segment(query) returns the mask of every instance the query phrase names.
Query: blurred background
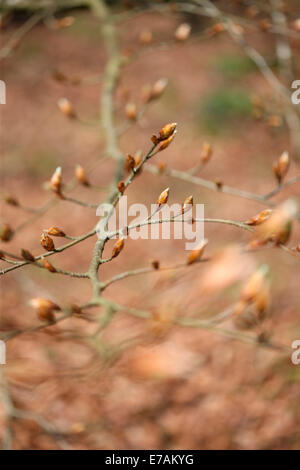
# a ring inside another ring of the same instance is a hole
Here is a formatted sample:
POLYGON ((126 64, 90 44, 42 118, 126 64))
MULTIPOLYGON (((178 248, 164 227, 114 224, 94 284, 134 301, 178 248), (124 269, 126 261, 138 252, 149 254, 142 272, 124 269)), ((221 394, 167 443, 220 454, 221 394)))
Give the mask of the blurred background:
MULTIPOLYGON (((152 320, 137 319, 124 309, 113 314, 105 329, 98 329, 104 314, 101 308, 89 311, 85 319, 78 315, 53 326, 10 339, 7 343, 7 364, 1 367, 0 437, 5 448, 22 449, 281 449, 300 449, 300 367, 292 364, 289 353, 261 347, 214 331, 172 325, 172 317, 209 319, 237 301, 246 279, 262 264, 270 266, 271 302, 268 318, 246 334, 263 335, 288 347, 300 336, 299 257, 270 246, 239 256, 236 245, 246 246, 251 240, 249 233, 233 226, 205 223, 205 236, 209 241, 205 254, 213 258, 211 263, 199 263, 184 269, 153 272, 125 279, 108 287, 104 295, 120 304, 152 313, 152 320)), ((258 68, 241 47, 220 26, 222 21, 178 9, 168 2, 140 2, 109 2, 112 13, 119 16, 115 24, 121 54, 126 59, 115 94, 116 125, 120 132, 119 146, 124 155, 149 150, 151 135, 168 122, 178 122, 178 132, 173 144, 150 161, 161 171, 155 176, 144 169, 127 191, 128 203, 154 204, 162 190, 170 186, 170 203, 180 203, 192 193, 195 203, 204 203, 206 217, 246 221, 267 206, 164 175, 164 167, 185 171, 198 166, 205 141, 212 146, 212 158, 195 175, 263 196, 277 187, 272 165, 286 149, 292 155, 288 177, 299 175, 299 155, 286 118, 286 107, 258 68), (162 95, 145 106, 145 90, 163 77, 169 81, 162 95), (142 113, 133 124, 126 116, 127 102, 133 102, 142 113), (183 22, 191 26, 190 35, 181 38, 175 33, 183 22)), ((79 236, 91 230, 97 222, 96 210, 61 200, 37 216, 7 202, 7 194, 17 199, 24 208, 39 208, 54 198, 46 184, 58 165, 62 166, 64 183, 73 180, 76 163, 86 169, 92 187, 75 186, 70 196, 96 204, 104 201, 115 172, 115 162, 105 158, 105 136, 99 120, 100 101, 107 55, 100 29, 101 22, 86 8, 51 11, 19 38, 17 32, 37 13, 24 2, 26 9, 10 8, 2 11, 0 77, 7 85, 6 105, 1 105, 1 223, 8 223, 15 232, 9 243, 1 242, 1 249, 20 255, 21 247, 36 256, 41 253, 40 234, 46 227, 57 226, 70 236, 79 236), (70 120, 56 105, 61 97, 68 98, 77 116, 70 120)), ((50 298, 59 305, 84 304, 91 298, 90 280, 72 278, 27 265, 1 276, 1 333, 41 324, 28 302, 35 297, 50 298)), ((265 59, 270 68, 290 89, 289 73, 278 60, 272 2, 218 1, 213 3, 232 18, 237 30, 265 59)), ((154 258, 164 267, 186 261, 185 240, 129 240, 119 257, 101 267, 101 281, 124 271, 149 266, 154 258)), ((48 259, 58 268, 83 272, 88 270, 95 241, 94 237, 48 259)), ((285 1, 283 10, 289 32, 288 39, 293 55, 293 79, 299 78, 300 12, 298 1, 285 1)), ((299 181, 278 193, 271 201, 278 203, 292 197, 299 200, 299 181)), ((288 247, 300 243, 299 221, 295 221, 288 247)), ((113 242, 107 243, 104 256, 110 256, 113 242)), ((230 319, 222 326, 239 331, 230 319)), ((55 238, 56 247, 66 242, 55 238)), ((0 261, 2 270, 7 267, 6 261, 0 261)))

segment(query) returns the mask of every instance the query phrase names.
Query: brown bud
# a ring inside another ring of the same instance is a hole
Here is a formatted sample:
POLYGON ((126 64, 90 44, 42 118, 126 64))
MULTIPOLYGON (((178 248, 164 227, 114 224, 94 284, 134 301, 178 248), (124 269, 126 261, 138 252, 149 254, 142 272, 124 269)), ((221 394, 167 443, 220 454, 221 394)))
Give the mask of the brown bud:
POLYGON ((71 303, 70 308, 72 312, 73 313, 77 314, 81 314, 82 312, 81 308, 76 304, 72 304, 71 303))
POLYGON ((225 31, 225 27, 223 23, 218 23, 214 24, 211 28, 212 32, 215 32, 213 33, 218 34, 225 31))
POLYGON ((0 261, 1 259, 4 260, 5 258, 5 256, 3 252, 1 250, 0 252, 0 261))
POLYGON ((156 137, 156 136, 154 133, 151 137, 151 141, 156 145, 160 142, 160 139, 156 137))
POLYGON ((49 299, 39 298, 32 298, 29 303, 35 309, 40 320, 44 321, 53 322, 55 321, 54 311, 58 310, 59 312, 60 308, 60 307, 49 299))
POLYGON ((167 165, 166 164, 165 162, 159 162, 158 161, 157 166, 159 173, 164 173, 165 170, 167 165))
POLYGON ((0 226, 0 240, 7 242, 11 240, 14 234, 14 232, 9 224, 5 223, 0 226))
POLYGON ((272 210, 271 209, 267 209, 260 212, 260 213, 254 216, 244 223, 250 226, 256 226, 261 224, 271 216, 272 212, 272 210))
POLYGON ((42 233, 40 241, 41 241, 41 246, 47 251, 54 251, 55 249, 54 243, 53 240, 47 235, 48 234, 42 233))
POLYGON ((259 343, 263 343, 268 344, 270 341, 271 336, 271 332, 269 331, 263 331, 259 333, 257 337, 257 342, 259 343))
POLYGON ((268 266, 263 265, 255 271, 250 277, 243 289, 241 295, 241 300, 247 302, 251 302, 255 300, 264 287, 266 282, 266 277, 269 271, 268 266))
POLYGON ((203 253, 205 248, 208 243, 208 241, 209 240, 205 239, 203 240, 202 240, 197 248, 190 253, 188 257, 187 264, 192 264, 197 261, 199 261, 202 256, 203 253))
POLYGON ((223 182, 219 179, 217 179, 219 178, 215 179, 215 183, 218 189, 221 190, 223 186, 223 182))
POLYGON ((60 166, 58 167, 57 167, 50 181, 50 185, 53 192, 60 196, 61 195, 62 183, 62 170, 60 166))
POLYGON ((141 32, 139 36, 139 42, 142 44, 149 44, 151 43, 153 38, 152 37, 152 32, 149 30, 145 30, 141 32))
POLYGON ((290 160, 289 153, 286 151, 282 153, 283 154, 279 157, 278 161, 273 164, 273 171, 277 179, 279 184, 280 184, 287 173, 290 165, 290 160))
POLYGON ((246 248, 251 251, 251 250, 255 250, 260 248, 266 244, 267 242, 267 240, 254 239, 250 241, 246 248))
POLYGON ((134 155, 135 167, 136 168, 141 163, 142 159, 142 155, 143 155, 141 150, 137 150, 134 155))
POLYGON ((141 150, 137 150, 139 151, 136 151, 133 158, 134 158, 134 167, 136 174, 141 173, 143 168, 140 165, 142 161, 142 158, 143 154, 141 150))
POLYGON ((85 186, 89 186, 90 184, 86 175, 86 173, 84 169, 81 165, 77 164, 75 170, 75 174, 77 181, 81 184, 85 186))
POLYGON ((85 432, 86 431, 86 427, 85 423, 80 422, 76 422, 72 424, 70 430, 72 434, 80 434, 85 432))
POLYGON ((118 239, 113 248, 112 253, 112 258, 113 258, 117 257, 122 250, 124 246, 124 238, 119 238, 121 239, 118 239))
POLYGON ((75 112, 73 107, 71 103, 68 99, 63 97, 64 98, 60 98, 57 103, 60 110, 64 115, 70 118, 74 118, 75 116, 75 112))
POLYGON ((71 26, 74 23, 75 19, 73 16, 66 16, 62 18, 61 18, 58 20, 59 24, 60 27, 63 28, 71 26))
POLYGON ((261 31, 266 32, 270 30, 271 26, 271 21, 270 23, 269 19, 265 18, 266 19, 261 19, 259 22, 259 26, 261 30, 261 31))
POLYGON ((270 284, 266 282, 264 286, 262 288, 258 293, 255 299, 254 306, 258 314, 259 320, 263 320, 271 302, 270 289, 270 284))
POLYGON ((21 256, 27 261, 33 262, 35 261, 35 257, 33 256, 31 252, 25 249, 21 249, 21 256))
POLYGON ((169 195, 169 188, 166 188, 159 196, 156 203, 157 203, 159 207, 166 203, 168 199, 169 195))
POLYGON ((212 149, 211 145, 207 142, 204 142, 203 146, 202 147, 201 154, 200 158, 202 163, 205 163, 209 161, 211 157, 212 153, 212 149))
POLYGON ((127 171, 128 171, 132 170, 135 166, 135 160, 133 156, 129 154, 128 153, 125 160, 125 164, 124 166, 127 171))
POLYGON ((42 257, 41 260, 43 265, 48 271, 53 273, 57 272, 54 266, 47 260, 45 259, 47 258, 42 257))
POLYGON ((58 69, 54 69, 51 74, 53 79, 59 82, 63 83, 68 81, 68 77, 59 70, 58 69))
POLYGON ((125 113, 128 119, 133 120, 135 120, 137 116, 137 109, 135 103, 129 102, 128 102, 125 107, 125 113))
POLYGON ((290 238, 292 229, 292 221, 287 221, 285 225, 282 228, 282 229, 277 232, 278 233, 274 235, 274 241, 276 245, 283 245, 287 243, 290 238))
POLYGON ((269 241, 274 241, 276 245, 283 244, 287 242, 290 236, 292 227, 292 221, 297 214, 298 206, 296 200, 288 199, 273 211, 270 217, 260 226, 256 228, 256 238, 266 244, 269 241))
POLYGON ((281 116, 275 115, 270 115, 267 120, 267 124, 272 128, 278 128, 283 124, 283 120, 282 120, 281 116))
POLYGON ((8 204, 14 206, 19 206, 19 204, 18 200, 14 197, 10 195, 5 195, 4 197, 4 201, 8 204))
POLYGON ((158 151, 161 151, 165 149, 170 145, 173 140, 175 136, 177 131, 175 130, 171 136, 161 142, 158 148, 158 151))
POLYGON ((55 226, 49 228, 44 230, 48 235, 60 237, 65 237, 65 233, 57 227, 55 226))
POLYGON ((123 194, 125 190, 125 185, 123 181, 119 181, 121 182, 118 182, 117 186, 118 190, 121 194, 123 194))
POLYGON ((165 125, 164 125, 159 132, 159 136, 160 140, 164 140, 169 138, 169 137, 173 135, 177 125, 177 123, 169 123, 165 125))
POLYGON ((180 41, 185 41, 189 36, 191 32, 191 28, 190 24, 186 23, 181 23, 176 30, 174 35, 177 40, 180 41))
POLYGON ((164 91, 168 83, 168 79, 166 78, 161 78, 155 82, 151 90, 150 91, 150 99, 156 99, 160 97, 164 91))
POLYGON ((152 89, 151 85, 147 84, 148 85, 144 85, 141 90, 141 100, 143 103, 147 103, 151 101, 153 98, 152 93, 152 89))
POLYGON ((184 201, 182 205, 182 214, 186 212, 192 208, 193 204, 193 196, 191 195, 187 197, 184 201))
POLYGON ((48 22, 48 25, 51 29, 56 30, 68 27, 72 25, 75 19, 75 18, 71 16, 67 16, 62 18, 57 19, 53 19, 53 20, 48 22))
POLYGON ((154 270, 159 270, 160 266, 160 264, 158 260, 153 260, 152 259, 151 264, 154 270))

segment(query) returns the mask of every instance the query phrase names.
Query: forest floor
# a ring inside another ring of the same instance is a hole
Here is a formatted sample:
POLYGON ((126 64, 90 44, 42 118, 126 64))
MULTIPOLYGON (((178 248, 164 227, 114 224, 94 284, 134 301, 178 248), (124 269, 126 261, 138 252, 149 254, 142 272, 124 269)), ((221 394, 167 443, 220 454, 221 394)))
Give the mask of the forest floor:
MULTIPOLYGON (((134 318, 125 311, 116 315, 95 343, 80 339, 95 330, 95 325, 78 318, 66 321, 40 332, 15 338, 8 343, 5 372, 15 407, 42 416, 65 436, 58 440, 32 419, 15 419, 12 424, 15 449, 45 449, 68 446, 77 449, 215 449, 300 449, 300 366, 293 365, 289 355, 233 340, 212 331, 174 326, 160 337, 154 334, 152 322, 134 318)), ((120 147, 125 154, 148 149, 151 135, 167 122, 178 122, 178 133, 171 147, 155 157, 153 163, 164 162, 167 167, 186 170, 198 164, 203 141, 209 141, 214 149, 211 160, 201 171, 201 176, 210 180, 220 179, 228 185, 260 194, 269 192, 275 185, 272 164, 289 145, 288 132, 284 125, 276 128, 270 126, 268 118, 277 112, 272 91, 258 72, 227 37, 221 36, 163 47, 141 46, 136 61, 125 67, 116 97, 118 122, 122 123, 125 95, 139 104, 141 87, 162 77, 168 77, 168 86, 162 98, 150 105, 140 123, 131 127, 120 139, 120 147), (258 96, 266 109, 266 117, 257 120, 248 108, 254 96, 258 96)), ((103 155, 105 140, 98 121, 101 79, 105 65, 105 52, 96 21, 83 12, 77 12, 73 26, 55 31, 40 25, 34 28, 15 52, 5 62, 2 75, 7 85, 7 103, 3 113, 3 188, 29 207, 41 206, 52 196, 42 187, 58 165, 62 165, 64 181, 72 180, 75 163, 87 167, 103 155), (58 111, 57 100, 63 95, 72 102, 81 121, 67 119, 58 111), (101 77, 96 84, 72 84, 52 78, 54 69, 71 78, 101 77)), ((160 314, 209 318, 236 301, 245 278, 260 264, 269 265, 272 282, 272 303, 270 317, 260 328, 274 340, 290 347, 293 340, 300 339, 300 321, 299 260, 279 249, 267 248, 239 258, 232 246, 250 241, 249 234, 234 227, 205 224, 205 235, 209 242, 206 252, 209 256, 227 247, 212 265, 198 264, 181 270, 156 272, 126 279, 107 288, 106 296, 122 304, 160 314)), ((2 328, 28 327, 39 322, 28 303, 31 297, 48 297, 59 304, 87 302, 91 293, 89 281, 64 277, 28 266, 2 277, 2 328)), ((170 203, 181 202, 192 193, 196 202, 205 204, 205 217, 226 218, 243 221, 258 213, 263 207, 255 202, 212 191, 161 175, 155 177, 144 170, 127 192, 129 202, 154 203, 162 190, 170 186, 170 203)), ((41 253, 40 232, 55 224, 73 237, 86 232, 98 222, 95 211, 62 201, 18 233, 9 244, 1 247, 12 252, 24 247, 36 255, 41 253)), ((162 266, 185 261, 184 240, 127 240, 121 256, 101 268, 102 280, 120 272, 150 265, 151 259, 158 259, 162 266)), ((129 56, 136 50, 140 32, 151 27, 156 43, 169 40, 180 19, 153 14, 124 22, 120 27, 122 51, 129 56)), ((94 238, 51 258, 54 266, 84 272, 89 268, 94 238)), ((90 174, 91 183, 105 187, 110 184, 115 163, 103 160, 90 174)), ((71 195, 76 198, 97 203, 104 199, 107 191, 76 187, 71 195)), ((28 214, 6 205, 1 208, 1 218, 16 227, 28 218, 28 214)), ((300 196, 299 183, 282 191, 273 201, 300 196)), ((261 32, 252 39, 272 57, 272 45, 261 32)), ((295 225, 289 246, 297 245, 300 239, 299 223, 295 225)), ((0 437, 7 424, 3 408, 0 412, 0 437)), ((289 175, 300 173, 293 161, 289 175)), ((3 31, 3 43, 13 31, 9 29, 3 31)), ((109 256, 112 244, 108 244, 104 254, 109 256)), ((223 326, 232 328, 230 321, 223 326)))

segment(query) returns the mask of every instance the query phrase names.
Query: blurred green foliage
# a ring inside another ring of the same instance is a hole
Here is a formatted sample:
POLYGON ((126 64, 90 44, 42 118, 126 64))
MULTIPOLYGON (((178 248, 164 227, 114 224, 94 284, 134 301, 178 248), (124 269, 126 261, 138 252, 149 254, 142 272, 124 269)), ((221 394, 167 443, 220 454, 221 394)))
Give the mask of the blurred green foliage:
POLYGON ((258 69, 252 60, 246 56, 232 55, 225 55, 217 58, 216 65, 217 72, 221 73, 225 78, 238 79, 241 77, 258 69))
POLYGON ((235 132, 234 124, 240 122, 242 119, 250 117, 252 112, 252 106, 250 94, 244 90, 231 89, 225 88, 227 89, 218 89, 207 95, 205 99, 201 101, 200 106, 197 111, 200 124, 205 127, 206 131, 216 134, 224 130, 228 130, 231 128, 232 132, 235 132))

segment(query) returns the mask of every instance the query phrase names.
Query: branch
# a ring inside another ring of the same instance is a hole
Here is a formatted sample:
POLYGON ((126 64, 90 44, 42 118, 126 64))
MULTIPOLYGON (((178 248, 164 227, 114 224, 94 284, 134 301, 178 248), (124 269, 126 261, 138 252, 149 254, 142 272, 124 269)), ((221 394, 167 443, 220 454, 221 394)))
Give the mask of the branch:
MULTIPOLYGON (((180 326, 192 328, 199 328, 212 331, 227 337, 231 339, 253 344, 267 349, 279 351, 283 353, 290 353, 290 347, 266 340, 262 341, 258 336, 245 334, 235 330, 230 330, 216 326, 215 323, 208 320, 202 320, 195 318, 191 318, 177 317, 174 321, 175 324, 180 326)), ((138 309, 127 307, 115 302, 109 300, 105 298, 99 298, 96 305, 101 305, 106 307, 109 305, 117 311, 119 310, 128 313, 128 314, 141 319, 151 319, 152 316, 150 312, 138 309)))
POLYGON ((65 433, 57 430, 52 424, 42 417, 32 412, 20 410, 15 407, 12 397, 10 393, 8 384, 3 373, 0 368, 0 381, 2 396, 2 405, 4 409, 7 419, 9 423, 7 427, 6 434, 3 439, 2 444, 3 450, 11 450, 13 443, 13 438, 12 423, 14 419, 18 419, 29 420, 36 422, 44 432, 53 437, 62 449, 66 450, 71 448, 64 438, 65 433))
POLYGON ((15 32, 12 36, 8 42, 0 51, 0 61, 8 57, 16 46, 27 33, 32 30, 34 26, 38 24, 49 12, 49 8, 46 11, 38 12, 34 14, 15 32))
POLYGON ((2 0, 1 8, 5 11, 22 10, 37 11, 49 7, 49 5, 55 10, 59 10, 75 8, 87 6, 87 0, 27 0, 2 0))
POLYGON ((209 0, 194 0, 196 4, 200 5, 209 12, 212 17, 216 18, 220 21, 224 22, 224 26, 231 37, 244 51, 248 56, 257 66, 265 78, 273 88, 284 100, 286 110, 285 113, 286 121, 289 127, 291 136, 294 145, 298 145, 294 150, 297 151, 296 158, 299 159, 300 149, 300 141, 299 136, 300 122, 300 118, 291 101, 290 93, 277 77, 267 63, 265 59, 258 51, 248 44, 243 35, 236 32, 235 30, 233 21, 220 10, 209 0))
MULTIPOLYGON (((48 257, 60 252, 64 251, 69 248, 87 239, 96 234, 96 228, 95 228, 86 234, 71 241, 71 242, 60 247, 55 249, 54 251, 50 251, 42 254, 35 257, 35 261, 39 260, 43 257, 48 257)), ((18 264, 0 271, 0 275, 2 275, 8 272, 29 264, 33 263, 29 261, 23 261, 18 264)))
MULTIPOLYGON (((277 204, 271 202, 269 199, 280 192, 283 189, 295 183, 300 179, 300 175, 291 178, 271 192, 265 195, 261 195, 253 193, 222 184, 218 184, 212 181, 207 180, 200 177, 193 176, 188 172, 172 169, 166 168, 162 174, 160 170, 155 166, 150 164, 145 167, 146 170, 155 175, 161 175, 161 174, 169 176, 189 182, 196 185, 201 186, 214 191, 227 194, 254 201, 269 207, 276 207, 277 204)), ((300 219, 300 215, 299 212, 296 216, 297 219, 300 219)))
MULTIPOLYGON (((103 291, 110 285, 121 280, 125 279, 129 277, 136 276, 142 274, 151 273, 155 273, 163 271, 175 270, 188 267, 188 263, 181 263, 179 264, 171 266, 161 267, 160 267, 156 269, 152 267, 148 267, 140 268, 128 271, 118 274, 110 279, 102 283, 101 287, 101 291, 103 291)), ((197 262, 204 262, 208 261, 208 258, 204 258, 202 259, 195 261, 197 262)))
MULTIPOLYGON (((265 205, 266 203, 271 206, 274 205, 266 202, 265 197, 260 195, 239 189, 231 187, 227 185, 222 184, 220 185, 212 181, 207 180, 200 177, 193 176, 190 173, 174 169, 170 169, 166 168, 163 173, 165 175, 180 179, 193 184, 204 187, 211 190, 221 193, 230 194, 230 195, 252 200, 265 205)), ((160 170, 155 166, 150 164, 146 166, 146 170, 155 175, 161 174, 160 170)))
MULTIPOLYGON (((290 44, 288 36, 286 33, 287 29, 287 20, 283 11, 284 7, 282 0, 270 0, 271 6, 271 14, 274 26, 281 31, 276 34, 276 51, 282 78, 286 86, 290 87, 294 79, 292 50, 290 44)), ((292 145, 299 159, 300 157, 300 121, 299 117, 292 108, 291 100, 285 107, 285 117, 290 130, 292 145)))

